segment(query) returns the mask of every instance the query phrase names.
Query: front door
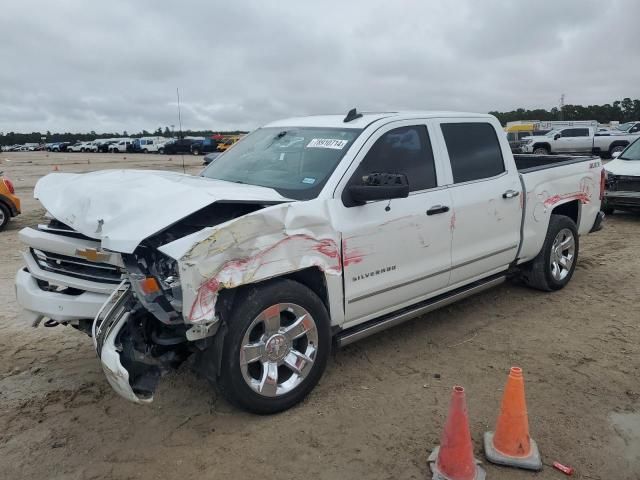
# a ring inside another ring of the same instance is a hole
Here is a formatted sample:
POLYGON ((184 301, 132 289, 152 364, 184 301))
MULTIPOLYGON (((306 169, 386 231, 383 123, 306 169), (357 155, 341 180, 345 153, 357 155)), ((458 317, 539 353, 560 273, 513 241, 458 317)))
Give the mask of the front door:
POLYGON ((447 188, 438 185, 438 176, 442 167, 436 165, 426 122, 414 121, 395 122, 381 128, 368 139, 346 177, 348 181, 341 192, 341 203, 336 227, 341 232, 344 275, 346 327, 417 302, 434 294, 448 286, 451 262, 451 201, 447 188), (374 172, 403 173, 407 175, 411 192, 407 198, 371 202, 358 206, 348 206, 348 184, 362 182, 362 177, 374 172))

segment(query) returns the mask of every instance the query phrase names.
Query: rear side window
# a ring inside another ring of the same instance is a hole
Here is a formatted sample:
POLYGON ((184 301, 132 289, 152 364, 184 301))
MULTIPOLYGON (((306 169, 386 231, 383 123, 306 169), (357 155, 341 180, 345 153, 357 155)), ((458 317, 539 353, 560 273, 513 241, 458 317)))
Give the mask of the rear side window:
POLYGON ((449 155, 453 175, 454 183, 459 183, 493 177, 505 171, 501 148, 493 126, 487 123, 443 123, 441 127, 449 155))
POLYGON ((418 191, 433 188, 437 185, 433 152, 426 126, 420 125, 396 128, 385 133, 376 141, 360 164, 352 180, 358 182, 362 177, 372 173, 380 172, 389 173, 404 173, 408 179, 410 191, 418 191))

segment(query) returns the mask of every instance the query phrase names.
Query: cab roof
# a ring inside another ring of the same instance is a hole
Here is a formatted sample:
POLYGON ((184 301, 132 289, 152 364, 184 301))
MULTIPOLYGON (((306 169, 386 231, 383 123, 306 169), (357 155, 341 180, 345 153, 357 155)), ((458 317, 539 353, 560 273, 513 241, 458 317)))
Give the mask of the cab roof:
POLYGON ((315 115, 289 118, 272 122, 263 127, 312 127, 354 129, 362 129, 374 122, 382 119, 393 120, 399 120, 417 118, 478 118, 489 119, 494 117, 488 114, 471 113, 467 112, 435 111, 402 111, 398 112, 358 112, 363 115, 350 121, 345 122, 345 114, 315 115))

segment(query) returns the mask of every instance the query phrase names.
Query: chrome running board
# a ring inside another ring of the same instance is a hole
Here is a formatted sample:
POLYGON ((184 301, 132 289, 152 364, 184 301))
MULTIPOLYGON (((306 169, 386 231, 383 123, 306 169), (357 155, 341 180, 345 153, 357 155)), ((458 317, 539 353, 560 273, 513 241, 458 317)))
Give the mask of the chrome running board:
POLYGON ((369 321, 346 330, 342 331, 336 335, 336 343, 338 347, 343 347, 352 343, 430 312, 458 301, 465 298, 493 287, 505 281, 506 277, 503 273, 498 276, 494 276, 473 283, 455 290, 406 308, 394 313, 369 321))

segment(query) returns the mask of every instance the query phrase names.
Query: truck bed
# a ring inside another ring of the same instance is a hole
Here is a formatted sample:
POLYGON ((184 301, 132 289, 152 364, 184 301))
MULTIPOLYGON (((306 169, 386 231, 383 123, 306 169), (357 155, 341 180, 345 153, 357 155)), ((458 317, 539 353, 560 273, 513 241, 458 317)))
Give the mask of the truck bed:
POLYGON ((524 173, 556 167, 562 165, 567 165, 581 162, 589 160, 599 160, 599 157, 593 156, 550 155, 516 154, 514 154, 514 158, 516 166, 519 172, 524 173))

